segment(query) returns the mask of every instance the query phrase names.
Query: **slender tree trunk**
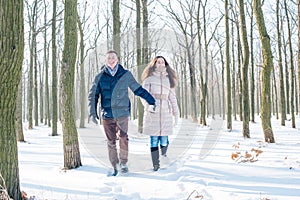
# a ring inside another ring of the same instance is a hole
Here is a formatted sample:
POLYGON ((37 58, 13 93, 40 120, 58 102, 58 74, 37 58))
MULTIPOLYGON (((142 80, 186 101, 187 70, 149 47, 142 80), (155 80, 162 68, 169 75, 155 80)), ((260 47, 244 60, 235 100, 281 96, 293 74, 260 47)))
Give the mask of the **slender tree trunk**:
POLYGON ((121 26, 120 17, 120 0, 113 0, 113 9, 112 13, 113 17, 113 49, 120 55, 121 55, 120 48, 120 30, 121 26))
POLYGON ((237 111, 236 94, 236 79, 235 60, 235 48, 234 31, 234 22, 232 22, 231 37, 232 35, 232 50, 231 48, 232 54, 232 84, 231 82, 232 88, 232 100, 233 104, 232 108, 234 120, 237 120, 237 111))
POLYGON ((15 116, 16 124, 15 122, 16 129, 17 141, 24 142, 23 126, 22 119, 22 78, 20 78, 20 82, 18 88, 17 98, 16 105, 16 112, 15 116))
POLYGON ((295 107, 296 111, 295 109, 295 115, 298 115, 298 82, 297 81, 296 74, 294 75, 295 77, 295 84, 294 82, 295 88, 295 107))
POLYGON ((79 76, 80 82, 80 89, 79 94, 80 102, 79 107, 80 105, 80 123, 79 127, 82 128, 86 127, 85 126, 85 121, 86 103, 86 93, 85 80, 85 76, 84 67, 85 69, 84 60, 84 53, 85 49, 84 42, 84 35, 81 20, 80 22, 79 15, 77 20, 78 24, 80 40, 80 48, 79 46, 80 52, 80 59, 79 63, 80 67, 80 78, 79 76))
MULTIPOLYGON (((300 101, 300 52, 299 54, 300 50, 300 0, 297 1, 298 5, 298 93, 299 97, 298 95, 298 100, 300 101)), ((299 107, 298 107, 300 111, 300 102, 298 104, 299 107)))
MULTIPOLYGON (((208 57, 208 47, 207 34, 206 11, 205 11, 207 0, 204 1, 206 2, 202 5, 203 15, 203 26, 204 40, 205 58, 205 63, 204 84, 202 84, 202 90, 203 98, 201 104, 201 123, 205 126, 207 125, 206 120, 206 115, 208 92, 208 85, 207 87, 208 81, 208 64, 209 66, 208 57)), ((193 94, 194 92, 196 90, 193 90, 193 94)))
POLYGON ((57 92, 58 94, 57 85, 57 60, 56 33, 56 8, 57 0, 53 0, 53 8, 52 27, 52 136, 57 136, 58 134, 57 130, 58 114, 58 103, 57 92))
POLYGON ((279 68, 280 87, 280 105, 281 121, 281 125, 285 127, 286 111, 285 95, 284 82, 284 78, 282 60, 282 50, 281 52, 282 46, 281 36, 280 25, 280 10, 279 6, 280 4, 280 0, 277 0, 276 10, 277 24, 277 32, 278 48, 278 52, 279 62, 278 60, 279 68))
POLYGON ((271 96, 275 99, 275 101, 273 100, 274 105, 275 103, 274 107, 274 110, 276 114, 276 119, 279 119, 278 112, 278 98, 277 89, 276 82, 275 71, 274 66, 272 71, 273 79, 273 84, 274 82, 273 86, 274 90, 274 95, 271 96))
POLYGON ((232 112, 231 97, 231 89, 230 70, 230 61, 229 46, 230 42, 229 27, 228 4, 228 0, 225 0, 225 23, 226 41, 226 74, 227 92, 227 129, 231 131, 232 129, 232 115, 231 110, 232 112))
MULTIPOLYGON (((222 94, 220 98, 221 98, 221 103, 222 101, 221 105, 222 105, 220 108, 220 113, 222 113, 222 117, 224 121, 225 119, 225 106, 226 108, 225 101, 225 82, 224 84, 225 79, 224 74, 225 64, 224 57, 223 53, 222 46, 219 40, 216 39, 219 49, 221 60, 221 67, 222 65, 221 72, 222 88, 222 92, 219 92, 219 94, 222 94)), ((217 74, 217 71, 216 72, 217 74)))
POLYGON ((43 81, 44 77, 44 64, 42 65, 39 61, 39 70, 40 74, 39 79, 40 80, 39 83, 39 103, 40 101, 39 105, 40 123, 43 123, 44 115, 44 101, 43 99, 45 94, 44 93, 44 84, 43 86, 44 79, 43 81))
MULTIPOLYGON (((138 77, 138 81, 141 82, 141 76, 144 69, 144 67, 142 63, 142 55, 141 36, 141 4, 140 0, 136 0, 136 42, 137 46, 136 51, 137 56, 136 57, 137 67, 138 77)), ((143 131, 143 120, 144 108, 139 98, 138 99, 138 132, 142 133, 143 131)))
POLYGON ((74 112, 74 81, 75 67, 77 48, 77 0, 66 0, 65 3, 64 30, 64 47, 63 51, 60 78, 60 100, 61 116, 63 136, 64 158, 64 165, 65 169, 73 169, 78 167, 82 165, 81 161, 79 148, 78 135, 74 118, 73 114, 74 112))
MULTIPOLYGON (((289 72, 287 53, 287 44, 283 44, 284 49, 283 53, 284 51, 285 65, 285 74, 286 86, 285 90, 286 88, 286 114, 290 114, 290 91, 289 78, 290 80, 289 76, 289 72)), ((283 19, 281 19, 281 31, 283 39, 283 41, 286 41, 285 38, 283 24, 283 19)))
MULTIPOLYGON (((188 94, 189 96, 188 91, 187 76, 187 68, 185 67, 183 68, 184 82, 184 89, 183 93, 185 94, 184 97, 184 103, 185 117, 187 120, 188 114, 188 94)), ((186 64, 186 56, 185 54, 184 63, 186 64)), ((187 66, 187 65, 183 65, 186 66, 187 66)))
POLYGON ((262 45, 263 60, 262 83, 262 93, 261 112, 262 126, 265 138, 265 141, 271 143, 275 143, 275 140, 273 134, 271 122, 271 112, 270 89, 270 77, 273 65, 272 55, 270 42, 270 38, 266 30, 264 18, 262 9, 261 0, 254 0, 254 11, 256 18, 257 25, 262 45))
MULTIPOLYGON (((50 106, 49 97, 50 99, 49 92, 49 81, 48 77, 49 67, 49 48, 47 44, 47 28, 44 29, 44 56, 45 74, 45 125, 51 126, 50 115, 50 106)), ((47 21, 47 5, 46 0, 44 0, 45 9, 44 16, 44 26, 46 27, 47 21)))
POLYGON ((24 34, 23 1, 15 0, 9 1, 0 1, 0 32, 1 33, 0 42, 1 49, 0 54, 0 111, 0 175, 4 178, 0 180, 0 186, 6 186, 7 191, 9 196, 15 200, 22 200, 21 196, 19 174, 18 158, 17 137, 15 125, 16 108, 18 88, 21 78, 24 47, 24 34))
POLYGON ((37 55, 37 43, 36 39, 37 35, 36 31, 34 28, 33 38, 33 42, 32 46, 34 50, 34 69, 33 89, 34 101, 34 125, 37 126, 39 125, 38 113, 39 109, 38 90, 38 77, 37 79, 38 73, 37 55))
MULTIPOLYGON (((32 48, 33 41, 33 37, 35 37, 31 34, 29 35, 31 35, 30 41, 29 43, 30 49, 30 53, 29 70, 29 75, 28 80, 29 78, 28 91, 28 128, 29 130, 33 129, 33 115, 32 117, 33 109, 33 46, 32 48)), ((31 30, 30 30, 30 33, 33 31, 31 30)))
POLYGON ((236 87, 238 92, 237 93, 238 101, 237 105, 239 105, 238 111, 240 119, 240 121, 243 121, 243 114, 242 95, 242 76, 241 72, 242 64, 242 56, 241 51, 242 51, 241 47, 240 34, 239 27, 237 27, 237 45, 238 43, 237 52, 238 52, 237 55, 238 59, 237 60, 238 65, 237 78, 237 82, 236 80, 237 85, 236 87))
POLYGON ((250 28, 250 45, 251 51, 250 55, 251 63, 251 122, 255 122, 255 82, 254 65, 254 57, 253 38, 253 25, 254 27, 253 18, 253 6, 251 6, 251 14, 250 21, 251 19, 250 28))
POLYGON ((294 103, 294 97, 295 99, 294 92, 295 92, 294 87, 294 82, 295 78, 294 74, 294 61, 293 56, 292 39, 291 28, 290 26, 288 10, 286 2, 286 0, 284 0, 284 3, 286 16, 288 28, 288 39, 289 43, 290 59, 290 63, 291 79, 290 77, 291 83, 291 103, 290 101, 291 108, 292 126, 294 128, 296 128, 295 122, 294 103))
POLYGON ((214 81, 215 83, 214 76, 214 69, 213 56, 211 55, 211 80, 212 84, 211 85, 211 105, 212 115, 212 119, 215 119, 215 104, 214 89, 214 81))
POLYGON ((245 16, 244 6, 244 2, 243 0, 239 0, 241 27, 242 39, 242 43, 244 56, 242 70, 242 91, 243 117, 243 137, 246 138, 250 138, 249 121, 250 117, 249 116, 249 97, 248 76, 249 56, 249 49, 247 37, 247 30, 245 16))

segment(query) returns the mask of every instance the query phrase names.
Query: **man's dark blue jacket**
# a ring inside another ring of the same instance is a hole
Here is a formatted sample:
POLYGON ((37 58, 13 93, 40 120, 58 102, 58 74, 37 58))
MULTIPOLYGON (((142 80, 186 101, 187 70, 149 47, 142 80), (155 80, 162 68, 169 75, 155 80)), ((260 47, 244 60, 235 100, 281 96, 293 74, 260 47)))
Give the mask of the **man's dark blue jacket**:
POLYGON ((116 119, 122 117, 128 117, 130 114, 130 101, 128 95, 128 86, 135 95, 139 96, 147 101, 149 105, 155 105, 155 100, 150 93, 146 90, 136 81, 131 72, 125 69, 119 64, 118 69, 115 75, 113 77, 105 66, 96 77, 90 90, 88 98, 89 102, 89 110, 90 116, 95 116, 99 119, 97 112, 97 106, 100 95, 101 101, 101 111, 103 119, 116 119))

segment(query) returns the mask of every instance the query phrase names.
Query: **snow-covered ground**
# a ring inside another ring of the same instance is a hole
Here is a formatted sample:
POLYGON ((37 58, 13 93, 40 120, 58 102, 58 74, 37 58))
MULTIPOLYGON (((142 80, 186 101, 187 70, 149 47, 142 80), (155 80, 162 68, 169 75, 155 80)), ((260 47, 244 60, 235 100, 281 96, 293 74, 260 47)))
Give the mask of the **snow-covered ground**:
POLYGON ((250 123, 251 139, 244 139, 241 132, 242 123, 238 121, 233 121, 233 131, 229 132, 226 129, 226 122, 208 119, 209 127, 202 127, 192 123, 191 120, 181 119, 178 127, 175 127, 175 134, 170 137, 170 145, 167 159, 161 159, 162 168, 156 172, 152 171, 148 137, 137 133, 135 127, 135 122, 130 122, 129 137, 129 173, 112 177, 106 176, 110 169, 108 160, 106 143, 102 127, 88 124, 86 129, 78 129, 79 134, 81 157, 83 166, 73 170, 63 170, 63 156, 62 133, 59 126, 59 136, 55 137, 50 136, 51 129, 42 125, 31 130, 24 130, 26 143, 19 143, 19 162, 21 190, 26 192, 28 197, 33 196, 35 200, 137 200, 145 199, 150 200, 182 200, 187 199, 220 200, 242 200, 246 199, 257 200, 286 200, 300 200, 300 118, 296 117, 298 129, 291 128, 291 122, 287 120, 286 127, 280 126, 279 120, 271 119, 276 143, 272 144, 264 142, 260 119, 255 123, 250 123))

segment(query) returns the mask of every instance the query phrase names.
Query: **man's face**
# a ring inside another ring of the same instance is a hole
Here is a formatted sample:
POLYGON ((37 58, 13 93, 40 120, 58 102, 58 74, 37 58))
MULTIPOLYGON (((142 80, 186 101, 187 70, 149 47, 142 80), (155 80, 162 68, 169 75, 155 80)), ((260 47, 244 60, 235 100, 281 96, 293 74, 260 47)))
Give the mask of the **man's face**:
POLYGON ((118 63, 118 59, 116 54, 114 53, 110 53, 106 54, 106 64, 112 69, 114 69, 117 63, 118 63))

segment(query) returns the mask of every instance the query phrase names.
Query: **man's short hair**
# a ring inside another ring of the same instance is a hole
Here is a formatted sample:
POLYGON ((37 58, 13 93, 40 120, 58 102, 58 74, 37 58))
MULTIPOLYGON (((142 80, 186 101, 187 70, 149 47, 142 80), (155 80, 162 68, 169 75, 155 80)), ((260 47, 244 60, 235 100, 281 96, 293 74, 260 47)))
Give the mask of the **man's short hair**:
POLYGON ((109 54, 114 53, 118 58, 118 53, 114 50, 111 50, 107 51, 106 55, 109 54))

